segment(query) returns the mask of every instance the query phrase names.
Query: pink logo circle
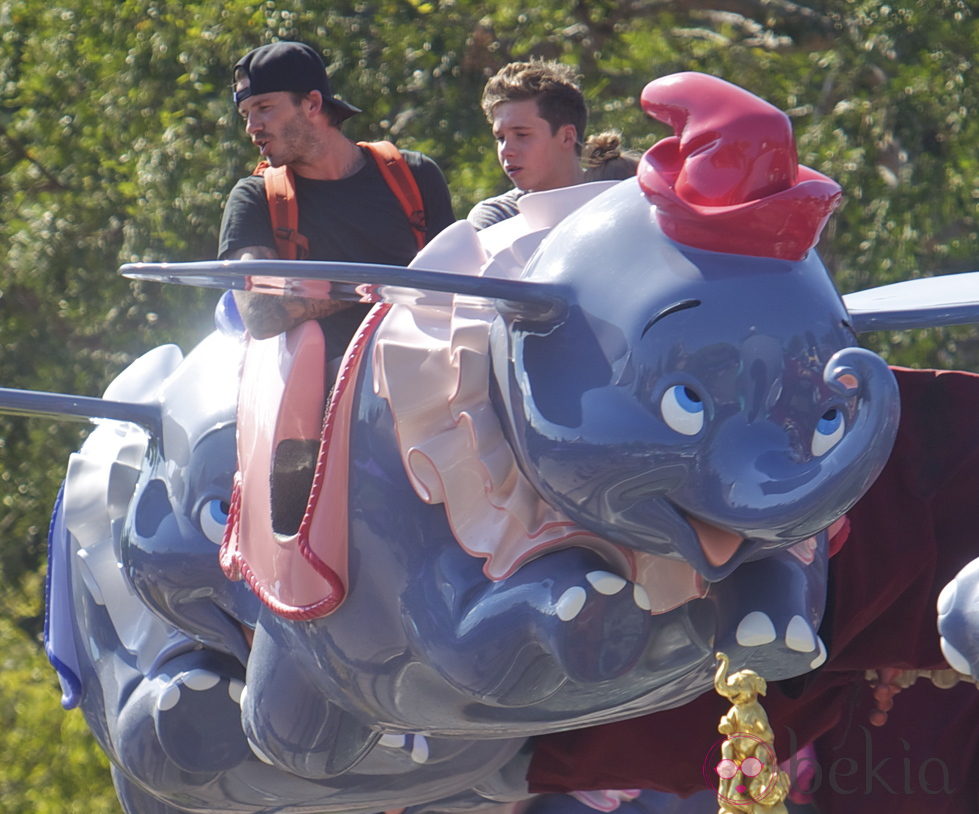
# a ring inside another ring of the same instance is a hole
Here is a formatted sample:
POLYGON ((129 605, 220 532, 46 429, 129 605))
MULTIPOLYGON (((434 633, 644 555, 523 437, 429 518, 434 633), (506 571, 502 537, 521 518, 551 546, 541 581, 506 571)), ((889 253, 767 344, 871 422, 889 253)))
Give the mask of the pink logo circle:
POLYGON ((716 741, 705 757, 703 768, 703 776, 708 785, 717 791, 718 799, 735 806, 742 806, 747 802, 763 803, 775 791, 779 773, 777 758, 771 746, 756 736, 745 733, 734 733, 730 737, 716 741), (731 754, 731 747, 724 749, 725 742, 734 745, 734 755, 731 754), (733 791, 738 797, 729 797, 733 791))

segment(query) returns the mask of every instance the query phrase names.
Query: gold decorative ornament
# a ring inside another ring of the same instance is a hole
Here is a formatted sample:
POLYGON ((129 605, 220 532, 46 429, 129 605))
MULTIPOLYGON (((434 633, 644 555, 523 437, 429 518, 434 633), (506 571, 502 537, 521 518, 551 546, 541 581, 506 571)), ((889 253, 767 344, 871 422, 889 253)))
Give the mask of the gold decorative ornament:
POLYGON ((759 674, 747 669, 728 675, 729 657, 719 652, 716 656, 719 664, 715 676, 714 686, 718 693, 732 702, 733 706, 720 720, 717 731, 726 736, 720 751, 721 758, 716 768, 718 776, 718 814, 788 814, 783 802, 788 795, 790 780, 786 772, 780 771, 774 747, 774 736, 765 711, 757 699, 767 691, 767 683, 759 674))

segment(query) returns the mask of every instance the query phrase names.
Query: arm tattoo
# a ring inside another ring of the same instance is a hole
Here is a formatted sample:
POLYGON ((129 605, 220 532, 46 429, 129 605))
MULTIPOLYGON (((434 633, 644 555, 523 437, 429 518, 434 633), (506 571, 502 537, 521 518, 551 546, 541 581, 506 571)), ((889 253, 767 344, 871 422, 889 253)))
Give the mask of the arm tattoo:
MULTIPOLYGON (((349 303, 300 297, 275 295, 243 291, 234 291, 235 301, 244 323, 250 334, 257 339, 267 338, 287 330, 304 321, 328 316, 349 306, 349 303)), ((267 247, 259 246, 239 250, 230 255, 228 259, 276 259, 275 253, 267 247)))

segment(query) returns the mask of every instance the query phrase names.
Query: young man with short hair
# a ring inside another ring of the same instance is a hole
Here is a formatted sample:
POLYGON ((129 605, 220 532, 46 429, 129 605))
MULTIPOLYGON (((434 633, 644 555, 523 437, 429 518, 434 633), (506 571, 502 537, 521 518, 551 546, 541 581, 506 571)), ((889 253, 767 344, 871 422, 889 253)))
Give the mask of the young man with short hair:
POLYGON ((481 106, 492 127, 501 167, 514 184, 513 190, 477 203, 466 218, 479 230, 518 213, 517 201, 524 193, 549 190, 581 183, 585 179, 580 160, 588 114, 583 95, 575 72, 570 66, 551 61, 510 62, 488 80, 482 95, 481 106))
MULTIPOLYGON (((407 265, 419 249, 410 221, 367 148, 349 139, 341 130, 342 121, 362 111, 335 96, 321 56, 311 47, 299 42, 277 42, 250 51, 234 67, 234 102, 245 123, 246 132, 271 167, 287 166, 292 171, 299 214, 298 231, 308 239, 309 250, 304 259, 407 265)), ((226 202, 221 228, 219 255, 220 259, 274 259, 279 257, 262 174, 239 179, 226 202)), ((326 317, 343 310, 340 320, 357 325, 368 308, 329 301, 236 292, 236 301, 248 331, 256 338, 270 337, 307 319, 326 317)), ((432 160, 418 152, 402 151, 402 156, 421 193, 425 214, 425 237, 429 240, 454 220, 448 188, 439 167, 432 160)))

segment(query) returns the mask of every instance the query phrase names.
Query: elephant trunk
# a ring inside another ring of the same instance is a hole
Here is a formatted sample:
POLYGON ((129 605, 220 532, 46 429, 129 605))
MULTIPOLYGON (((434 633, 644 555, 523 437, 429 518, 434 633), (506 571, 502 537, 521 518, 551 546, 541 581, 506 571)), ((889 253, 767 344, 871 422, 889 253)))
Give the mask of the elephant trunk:
POLYGON ((785 431, 769 422, 725 427, 741 454, 726 456, 726 462, 718 462, 719 481, 729 485, 717 501, 709 500, 701 507, 688 506, 693 513, 708 522, 740 532, 744 537, 766 544, 802 540, 826 528, 848 510, 874 482, 890 455, 899 422, 899 397, 896 380, 887 365, 878 355, 861 348, 843 348, 830 358, 823 371, 824 384, 840 399, 841 406, 849 402, 855 409, 845 409, 849 424, 837 444, 822 454, 805 449, 802 459, 788 448, 785 431))

